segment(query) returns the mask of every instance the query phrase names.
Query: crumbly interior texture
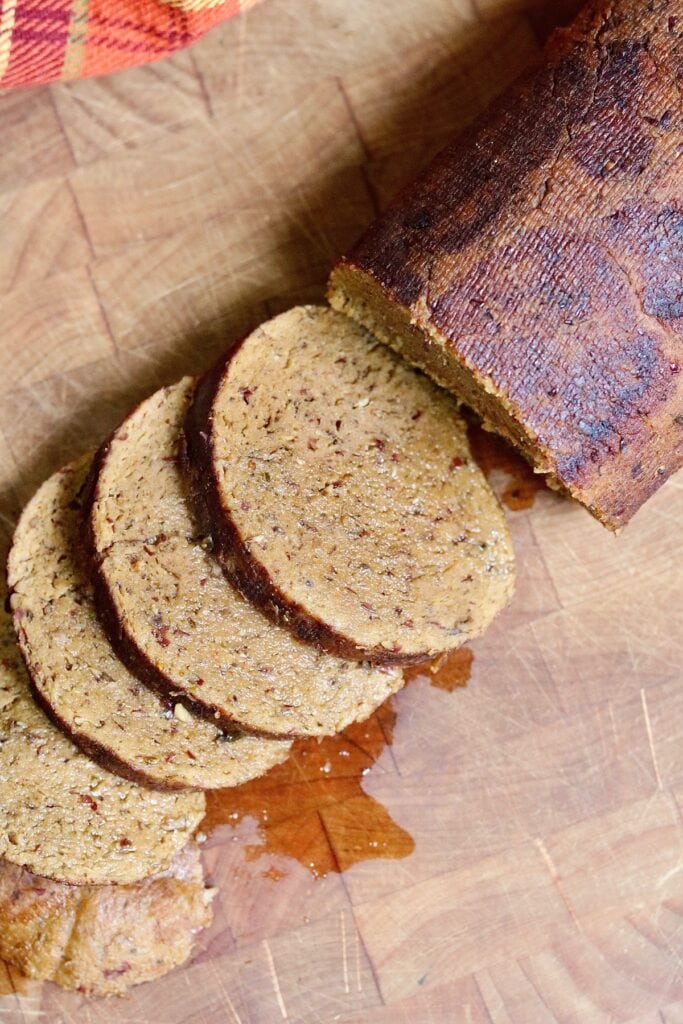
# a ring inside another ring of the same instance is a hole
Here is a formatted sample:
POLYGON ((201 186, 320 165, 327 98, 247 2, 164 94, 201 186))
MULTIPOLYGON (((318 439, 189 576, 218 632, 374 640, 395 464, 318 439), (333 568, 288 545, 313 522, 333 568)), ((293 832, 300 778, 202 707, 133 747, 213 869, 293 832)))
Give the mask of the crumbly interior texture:
POLYGON ((331 274, 329 302, 364 326, 479 412, 486 423, 518 446, 537 469, 577 499, 609 528, 619 529, 683 461, 683 364, 680 351, 683 332, 683 177, 680 79, 683 66, 682 0, 592 0, 571 27, 552 36, 543 63, 497 101, 473 127, 439 155, 419 180, 407 188, 331 274))
POLYGON ((197 406, 206 403, 206 415, 188 418, 188 450, 202 470, 195 474, 196 488, 212 516, 219 555, 251 599, 277 606, 283 618, 342 655, 396 663, 431 657, 456 647, 482 632, 511 596, 514 577, 513 551, 503 514, 469 450, 464 423, 452 398, 346 317, 325 307, 299 307, 280 315, 254 332, 199 386, 197 406), (202 466, 202 440, 210 461, 202 466))
POLYGON ((227 724, 238 723, 241 728, 278 735, 323 735, 338 732, 354 720, 363 720, 403 683, 400 671, 344 661, 297 640, 285 628, 275 625, 243 598, 227 580, 192 518, 177 458, 180 433, 194 388, 194 380, 187 378, 145 400, 114 433, 100 457, 89 516, 89 530, 95 558, 97 586, 103 591, 104 618, 113 644, 126 644, 126 656, 137 658, 139 673, 171 692, 182 693, 227 724))
POLYGON ((31 696, 28 677, 16 644, 9 615, 0 610, 0 855, 5 861, 53 879, 71 883, 130 883, 167 868, 174 855, 185 845, 205 812, 204 794, 161 793, 142 788, 99 767, 77 749, 37 707, 31 696))
POLYGON ((12 612, 19 641, 32 678, 35 693, 47 709, 82 749, 112 770, 155 787, 210 789, 233 785, 285 759, 289 744, 227 733, 212 722, 194 716, 176 702, 163 700, 131 674, 114 654, 96 613, 91 586, 81 562, 83 539, 81 496, 90 461, 84 460, 54 474, 39 490, 21 516, 9 561, 12 612))
POLYGON ((211 923, 213 890, 205 888, 198 847, 193 841, 177 854, 165 872, 129 885, 75 886, 47 879, 4 861, 0 861, 0 957, 32 979, 50 980, 67 989, 74 989, 91 996, 121 995, 134 985, 160 977, 189 958, 196 934, 211 923))

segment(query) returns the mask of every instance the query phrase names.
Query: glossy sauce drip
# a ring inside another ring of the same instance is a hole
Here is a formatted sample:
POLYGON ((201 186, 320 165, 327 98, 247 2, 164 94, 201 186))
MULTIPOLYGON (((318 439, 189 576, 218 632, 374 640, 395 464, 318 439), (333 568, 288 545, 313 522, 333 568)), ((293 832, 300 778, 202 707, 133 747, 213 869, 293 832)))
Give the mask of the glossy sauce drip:
POLYGON ((13 995, 22 995, 28 993, 28 980, 13 967, 1 960, 0 961, 0 996, 13 995))
POLYGON ((488 477, 496 470, 502 471, 510 478, 500 494, 500 499, 505 506, 514 512, 532 507, 537 493, 548 488, 545 479, 542 475, 535 473, 530 465, 509 445, 499 437, 484 430, 478 424, 470 424, 468 431, 470 445, 475 459, 484 474, 488 477))
MULTIPOLYGON (((257 824, 259 842, 246 847, 246 859, 253 861, 265 854, 283 855, 299 862, 316 878, 345 870, 354 864, 373 858, 399 859, 410 855, 415 847, 411 836, 393 820, 384 806, 363 790, 362 783, 365 776, 392 741, 396 715, 390 699, 365 722, 352 725, 336 737, 296 741, 288 760, 262 777, 236 788, 207 793, 207 814, 202 826, 203 831, 211 833, 226 827, 236 828, 244 818, 253 818, 257 824)), ((406 682, 419 678, 428 678, 432 686, 450 692, 467 684, 474 655, 469 649, 463 648, 433 662, 413 667, 404 672, 406 682)), ((276 883, 284 874, 280 867, 272 866, 263 871, 263 877, 276 883)))
POLYGON ((414 666, 404 670, 404 677, 407 683, 417 678, 427 678, 433 687, 449 692, 466 686, 471 676, 471 671, 473 660, 473 652, 467 647, 463 647, 433 661, 414 666))
MULTIPOLYGON (((299 860, 315 878, 345 870, 355 863, 374 858, 401 858, 409 855, 414 847, 413 838, 394 822, 385 808, 362 790, 362 780, 391 741, 396 716, 389 700, 366 722, 353 725, 336 737, 296 741, 287 761, 271 770, 268 774, 234 789, 208 793, 207 815, 202 827, 206 833, 221 825, 235 826, 248 816, 256 820, 260 842, 246 848, 247 859, 253 860, 266 853, 283 855, 299 860)), ((282 873, 277 867, 264 871, 264 876, 275 882, 282 873)))

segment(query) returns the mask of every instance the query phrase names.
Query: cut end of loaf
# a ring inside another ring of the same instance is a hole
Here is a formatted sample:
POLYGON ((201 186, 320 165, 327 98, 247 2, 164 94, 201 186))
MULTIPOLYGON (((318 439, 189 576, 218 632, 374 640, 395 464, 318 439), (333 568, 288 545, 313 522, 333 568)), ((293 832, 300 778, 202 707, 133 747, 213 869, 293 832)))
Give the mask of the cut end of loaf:
POLYGON ((489 427, 517 446, 538 471, 581 503, 610 530, 620 529, 683 462, 683 375, 679 344, 683 333, 681 169, 680 72, 683 44, 673 0, 592 1, 572 26, 551 38, 543 63, 493 104, 471 128, 442 152, 369 229, 331 277, 330 303, 361 323, 477 411, 489 427))
MULTIPOLYGON (((373 277, 344 260, 331 273, 327 298, 332 307, 348 316, 366 328, 378 339, 395 350, 412 365, 422 370, 480 417, 485 428, 499 435, 514 446, 534 468, 537 473, 546 476, 549 486, 568 495, 570 491, 552 470, 552 456, 538 447, 537 439, 526 433, 521 423, 506 409, 504 397, 498 393, 489 381, 478 380, 476 374, 463 363, 456 362, 449 353, 446 340, 434 341, 413 322, 408 308, 390 298, 373 277)), ((616 532, 624 523, 601 515, 600 511, 587 504, 588 510, 606 526, 616 532)))
MULTIPOLYGON (((477 346, 476 358, 472 358, 470 337, 462 344, 457 334, 445 335, 435 326, 422 298, 408 307, 372 274, 346 258, 332 271, 327 298, 333 308, 352 318, 447 390, 482 419, 484 426, 516 447, 537 473, 545 475, 550 486, 581 503, 605 528, 618 533, 678 467, 683 456, 683 431, 677 411, 681 402, 677 360, 646 336, 642 341, 649 346, 642 359, 627 359, 614 370, 626 379, 624 404, 616 403, 614 382, 605 377, 604 396, 621 426, 615 442, 600 437, 603 421, 594 421, 589 414, 592 401, 587 389, 592 375, 593 346, 573 350, 574 364, 560 365, 555 386, 542 389, 534 384, 534 354, 529 348, 518 365, 514 353, 490 345, 490 360, 497 363, 495 372, 487 370, 486 344, 477 346), (589 382, 574 391, 573 380, 582 381, 584 373, 589 382), (643 360, 650 381, 641 378, 639 366, 643 360), (511 396, 519 391, 522 397, 518 402, 511 396)), ((552 365, 546 375, 554 385, 552 365)))

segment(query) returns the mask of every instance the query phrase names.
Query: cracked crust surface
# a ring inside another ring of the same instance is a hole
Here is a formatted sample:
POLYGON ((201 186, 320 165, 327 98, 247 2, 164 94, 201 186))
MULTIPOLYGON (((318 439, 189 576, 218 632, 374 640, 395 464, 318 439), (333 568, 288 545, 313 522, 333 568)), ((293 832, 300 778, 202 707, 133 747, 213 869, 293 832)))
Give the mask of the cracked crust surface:
POLYGON ((233 726, 278 735, 324 735, 338 732, 354 721, 363 719, 403 684, 398 670, 372 668, 339 659, 300 642, 281 626, 274 625, 235 590, 206 546, 186 500, 184 481, 177 462, 180 434, 195 384, 189 377, 152 395, 130 414, 99 453, 92 482, 88 522, 94 576, 103 620, 107 625, 111 641, 142 678, 163 691, 185 694, 197 707, 233 726))
POLYGON ((370 229, 331 275, 330 304, 359 321, 479 412, 486 423, 519 447, 536 468, 584 504, 604 525, 618 530, 683 461, 683 362, 679 353, 683 328, 683 115, 679 85, 683 67, 683 0, 597 0, 586 7, 573 26, 552 36, 542 65, 505 94, 472 128, 447 148, 370 229))
POLYGON ((233 785, 260 774, 286 757, 289 743, 228 734, 213 723, 194 716, 180 704, 160 699, 124 666, 114 654, 96 613, 91 586, 83 562, 82 492, 90 460, 82 460, 52 475, 29 502, 18 524, 9 561, 12 612, 19 642, 32 678, 34 694, 51 716, 87 754, 122 775, 152 786, 169 789, 211 789, 233 785))
POLYGON ((193 841, 177 854, 165 872, 132 884, 75 886, 48 879, 4 861, 0 861, 0 957, 32 979, 48 980, 90 996, 122 995, 134 985, 160 977, 187 960, 196 934, 211 923, 212 890, 206 890, 198 848, 193 841))
POLYGON ((418 662, 455 648, 483 631, 512 595, 515 562, 504 516, 469 450, 464 424, 451 397, 405 363, 348 318, 325 307, 298 307, 278 316, 253 332, 200 382, 186 424, 188 457, 198 508, 212 534, 219 560, 243 592, 302 637, 345 657, 395 664, 418 662))
POLYGON ((0 614, 0 854, 8 863, 23 866, 36 874, 71 883, 130 883, 167 868, 173 856, 184 846, 205 813, 204 795, 154 792, 118 777, 95 764, 53 725, 32 699, 28 677, 15 641, 10 616, 3 610, 0 614))

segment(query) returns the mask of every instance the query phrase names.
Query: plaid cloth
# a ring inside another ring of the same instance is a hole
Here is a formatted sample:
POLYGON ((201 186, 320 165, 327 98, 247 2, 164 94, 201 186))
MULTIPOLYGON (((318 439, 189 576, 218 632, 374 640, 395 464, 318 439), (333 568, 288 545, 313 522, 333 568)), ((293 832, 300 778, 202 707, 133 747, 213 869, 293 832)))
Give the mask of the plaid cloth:
POLYGON ((0 0, 0 87, 31 85, 103 74, 160 59, 191 43, 213 26, 253 5, 256 0, 0 0))

